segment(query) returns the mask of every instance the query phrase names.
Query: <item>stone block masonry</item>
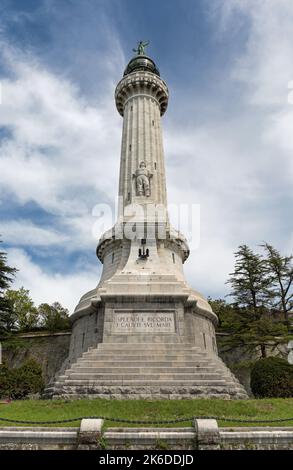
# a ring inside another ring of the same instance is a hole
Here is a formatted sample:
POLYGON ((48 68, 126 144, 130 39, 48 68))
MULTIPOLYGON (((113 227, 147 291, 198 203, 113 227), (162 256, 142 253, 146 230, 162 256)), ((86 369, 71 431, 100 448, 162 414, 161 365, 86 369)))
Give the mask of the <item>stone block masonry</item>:
POLYGON ((118 450, 162 449, 167 450, 188 450, 193 451, 210 450, 293 450, 293 428, 276 428, 270 427, 244 428, 220 428, 215 420, 195 420, 193 427, 179 428, 122 428, 118 427, 103 429, 103 421, 95 419, 86 419, 81 421, 80 427, 65 428, 31 427, 27 428, 9 427, 0 428, 0 450, 97 450, 101 449, 118 450))

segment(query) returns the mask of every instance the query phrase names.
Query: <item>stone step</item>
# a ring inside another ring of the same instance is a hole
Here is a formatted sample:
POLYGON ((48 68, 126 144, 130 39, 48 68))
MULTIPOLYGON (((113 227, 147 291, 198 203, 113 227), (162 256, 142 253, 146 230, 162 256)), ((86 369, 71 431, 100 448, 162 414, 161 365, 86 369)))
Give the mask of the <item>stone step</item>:
POLYGON ((188 359, 192 361, 201 360, 206 361, 210 361, 215 358, 203 354, 187 353, 181 353, 159 352, 153 351, 148 353, 138 352, 133 352, 133 353, 122 351, 120 353, 106 352, 103 351, 99 352, 93 352, 90 354, 85 353, 77 360, 98 358, 101 357, 107 359, 122 359, 127 360, 136 359, 145 360, 159 358, 159 360, 164 360, 167 358, 171 360, 180 360, 188 359))
POLYGON ((88 349, 105 348, 109 348, 113 349, 114 348, 118 349, 122 347, 137 348, 142 347, 151 348, 155 347, 159 347, 166 348, 164 347, 175 348, 189 348, 200 349, 200 347, 190 343, 175 342, 171 339, 170 341, 158 342, 147 342, 143 341, 129 342, 107 342, 99 343, 95 346, 92 346, 88 349))
POLYGON ((139 342, 141 343, 99 343, 96 348, 91 348, 87 351, 101 350, 122 351, 120 350, 137 351, 141 350, 144 351, 165 350, 184 351, 188 350, 189 351, 196 351, 200 352, 203 350, 199 347, 198 347, 182 343, 145 343, 139 342))
POLYGON ((151 391, 155 391, 161 387, 181 388, 182 387, 207 387, 209 388, 218 387, 227 389, 245 394, 245 391, 242 386, 226 379, 222 380, 222 379, 196 380, 192 379, 178 380, 175 379, 171 380, 152 380, 141 378, 140 379, 123 381, 119 380, 88 380, 64 377, 60 377, 54 385, 54 391, 66 390, 65 388, 79 389, 85 387, 89 389, 101 390, 105 388, 113 390, 115 389, 115 393, 128 393, 120 386, 127 387, 131 387, 138 391, 142 387, 147 388, 151 391))
POLYGON ((177 370, 188 369, 196 371, 216 371, 222 372, 222 369, 220 367, 216 367, 212 365, 199 365, 192 362, 185 363, 165 362, 145 362, 134 361, 130 363, 126 361, 125 362, 119 361, 114 361, 110 363, 106 363, 102 361, 90 362, 86 362, 73 364, 71 368, 66 370, 75 370, 86 369, 91 370, 95 369, 104 370, 123 370, 137 368, 142 371, 151 369, 151 370, 160 368, 163 369, 168 369, 177 370))
POLYGON ((76 372, 71 372, 64 381, 71 380, 84 380, 94 381, 107 380, 118 380, 124 383, 129 380, 139 380, 143 379, 147 380, 149 378, 152 380, 184 380, 196 380, 194 381, 203 380, 223 380, 219 374, 207 373, 203 374, 197 373, 180 373, 162 372, 156 373, 146 372, 142 374, 133 372, 134 373, 125 373, 121 374, 115 373, 102 373, 96 372, 92 373, 76 372))
POLYGON ((244 393, 232 391, 226 389, 222 391, 216 390, 211 390, 207 387, 197 388, 196 389, 194 387, 189 390, 183 391, 181 390, 169 392, 165 392, 161 391, 157 393, 145 392, 124 393, 111 391, 104 392, 100 391, 87 390, 79 391, 78 393, 73 390, 55 391, 50 398, 57 399, 65 399, 76 400, 81 398, 88 399, 96 399, 96 398, 109 400, 113 399, 126 400, 137 400, 139 399, 156 400, 169 399, 167 400, 198 399, 204 398, 215 399, 223 399, 227 400, 232 399, 247 399, 247 395, 244 393))
POLYGON ((139 355, 146 356, 150 354, 157 355, 167 355, 165 354, 174 355, 193 355, 197 356, 212 357, 205 352, 206 351, 188 350, 158 349, 152 348, 154 349, 138 349, 134 350, 121 348, 120 350, 102 349, 96 349, 89 351, 84 352, 83 355, 87 356, 89 355, 106 354, 104 355, 113 354, 133 355, 134 354, 139 355))
POLYGON ((204 386, 204 385, 212 387, 215 386, 221 386, 226 387, 231 386, 235 386, 234 382, 229 382, 223 379, 209 379, 211 380, 199 379, 198 380, 190 379, 181 380, 175 379, 171 380, 165 379, 145 379, 140 377, 139 379, 131 379, 127 380, 113 379, 94 381, 82 379, 76 379, 66 378, 64 381, 56 382, 56 386, 60 385, 61 386, 76 386, 80 387, 87 386, 85 387, 96 386, 109 386, 118 385, 129 386, 133 385, 138 386, 140 385, 145 386, 182 386, 186 385, 199 386, 199 385, 204 386))
POLYGON ((116 397, 125 398, 157 397, 162 393, 165 397, 188 398, 192 395, 195 399, 197 395, 206 396, 221 396, 225 398, 238 397, 247 398, 243 388, 230 372, 222 361, 215 356, 211 356, 200 348, 188 344, 172 343, 102 343, 97 347, 89 349, 58 378, 54 388, 50 388, 47 393, 58 396, 100 396, 106 398, 116 397), (164 387, 170 391, 162 391, 164 387))
POLYGON ((107 369, 112 368, 123 368, 132 367, 138 368, 142 370, 146 368, 183 368, 192 368, 196 370, 215 370, 224 371, 220 364, 207 363, 199 362, 192 362, 186 361, 182 362, 164 361, 153 361, 149 362, 137 361, 118 361, 90 361, 78 362, 74 364, 66 370, 74 369, 89 368, 96 368, 98 369, 103 368, 107 369))
POLYGON ((70 368, 75 367, 129 367, 137 367, 141 368, 148 367, 193 367, 198 368, 198 367, 224 370, 221 364, 209 362, 201 361, 170 361, 166 360, 158 361, 128 360, 122 360, 118 359, 110 361, 106 361, 98 359, 93 360, 89 360, 79 361, 70 366, 70 368))
POLYGON ((121 353, 119 354, 100 352, 101 353, 96 352, 91 354, 85 353, 77 360, 90 359, 98 359, 96 358, 110 359, 114 358, 115 359, 120 358, 126 360, 130 360, 134 359, 145 360, 149 359, 154 360, 158 357, 158 360, 163 360, 167 359, 171 360, 182 359, 182 360, 186 359, 195 361, 197 360, 210 361, 215 358, 210 358, 210 357, 198 354, 184 354, 176 353, 172 354, 168 353, 140 353, 131 354, 121 351, 121 353))
POLYGON ((120 398, 128 394, 134 398, 144 392, 151 396, 156 396, 158 393, 171 395, 175 393, 184 394, 190 398, 189 394, 193 395, 203 393, 216 396, 222 393, 227 393, 231 395, 230 398, 236 395, 240 398, 247 398, 247 395, 242 387, 237 387, 233 384, 226 383, 216 384, 211 382, 207 384, 190 382, 161 382, 155 381, 150 384, 134 382, 125 384, 118 383, 114 384, 88 383, 73 381, 69 383, 56 383, 54 388, 53 395, 67 395, 71 394, 74 395, 82 393, 91 396, 96 393, 97 397, 103 393, 106 398, 112 395, 120 395, 120 398))
POLYGON ((81 367, 89 365, 94 366, 104 365, 105 367, 109 367, 117 365, 117 367, 123 367, 126 365, 132 366, 136 366, 136 365, 141 367, 154 365, 161 366, 176 366, 180 367, 182 366, 189 367, 187 366, 196 367, 209 367, 218 368, 222 370, 227 370, 221 363, 215 359, 211 359, 207 360, 206 359, 174 358, 143 358, 135 358, 137 357, 127 358, 121 357, 103 358, 98 356, 93 358, 80 358, 70 367, 76 366, 81 367))
POLYGON ((69 368, 76 367, 78 368, 83 367, 98 367, 96 368, 105 367, 105 368, 112 367, 137 367, 141 368, 150 367, 180 367, 178 368, 184 367, 203 368, 207 369, 211 368, 214 369, 225 370, 220 366, 222 365, 209 362, 189 361, 176 362, 174 361, 122 361, 118 360, 108 361, 99 360, 91 361, 81 361, 74 364, 69 368))
POLYGON ((157 374, 166 373, 175 375, 180 374, 215 374, 222 375, 226 377, 230 376, 222 371, 223 370, 210 368, 211 369, 202 368, 198 369, 193 367, 175 367, 177 368, 169 367, 109 367, 80 367, 78 368, 72 368, 65 371, 63 375, 67 375, 70 373, 78 373, 101 374, 105 373, 122 375, 125 374, 157 374))
POLYGON ((80 370, 76 370, 70 369, 64 376, 60 376, 59 380, 65 381, 68 379, 81 379, 97 381, 98 380, 107 380, 118 379, 123 381, 131 379, 136 380, 148 379, 153 380, 163 380, 167 379, 174 380, 182 380, 189 379, 187 380, 208 379, 223 380, 234 383, 239 386, 240 384, 233 380, 233 377, 230 377, 226 374, 222 374, 221 371, 192 371, 192 372, 181 370, 183 371, 175 371, 162 369, 155 371, 146 370, 148 371, 127 370, 120 373, 112 370, 106 370, 102 371, 97 369, 86 371, 82 369, 80 370))

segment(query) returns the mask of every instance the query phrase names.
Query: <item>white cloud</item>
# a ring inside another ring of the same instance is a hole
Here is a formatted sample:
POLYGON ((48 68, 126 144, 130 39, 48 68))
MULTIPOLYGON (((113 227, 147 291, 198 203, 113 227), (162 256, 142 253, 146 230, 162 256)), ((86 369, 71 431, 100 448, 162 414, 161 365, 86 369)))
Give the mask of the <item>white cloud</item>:
POLYGON ((237 18, 243 16, 247 18, 249 30, 248 38, 242 55, 237 58, 233 72, 234 78, 243 81, 248 87, 250 103, 268 106, 286 104, 288 82, 293 79, 292 49, 293 27, 293 10, 291 0, 221 0, 222 24, 226 33, 237 18))
POLYGON ((104 192, 104 198, 113 198, 112 187, 116 187, 118 179, 118 161, 116 160, 117 171, 113 172, 113 154, 119 154, 121 120, 115 110, 112 92, 98 106, 88 102, 80 95, 78 89, 71 82, 55 75, 36 62, 32 57, 27 57, 4 46, 6 64, 9 69, 10 77, 2 79, 2 104, 0 108, 0 125, 6 127, 12 135, 3 140, 0 150, 0 182, 2 191, 10 191, 21 204, 33 200, 45 210, 55 214, 66 215, 84 214, 87 208, 90 189, 100 194, 104 192))
MULTIPOLYGON (((112 76, 107 77, 109 93, 100 99, 98 104, 89 102, 72 82, 54 74, 41 65, 35 58, 2 44, 3 61, 6 65, 9 78, 2 79, 2 104, 0 108, 0 125, 8 130, 7 137, 2 139, 0 147, 0 199, 8 196, 21 205, 32 201, 49 213, 59 217, 59 226, 65 231, 59 237, 59 242, 64 244, 70 235, 70 244, 66 244, 68 250, 92 248, 95 239, 92 230, 96 219, 91 214, 93 207, 101 201, 113 201, 117 192, 119 165, 120 141, 122 120, 116 111, 113 97, 112 76)), ((31 227, 29 220, 24 228, 26 236, 21 240, 15 232, 20 230, 15 226, 5 224, 0 230, 4 237, 7 232, 7 242, 25 244, 29 242, 38 246, 43 243, 57 243, 57 234, 44 228, 31 227)))
MULTIPOLYGON (((168 173, 169 200, 181 203, 200 203, 200 227, 194 230, 200 230, 200 244, 198 248, 192 247, 190 256, 185 265, 186 276, 191 286, 207 295, 219 295, 226 291, 225 283, 229 273, 233 271, 234 259, 233 253, 239 244, 246 243, 254 247, 264 239, 271 240, 275 219, 268 215, 266 208, 271 202, 271 185, 262 171, 262 160, 257 151, 242 143, 244 135, 238 132, 239 121, 231 125, 228 121, 225 126, 221 123, 210 125, 206 124, 205 128, 195 129, 193 133, 181 135, 181 129, 168 129, 166 136, 166 152, 173 165, 167 165, 168 173)), ((272 179, 276 173, 276 163, 273 157, 267 159, 267 172, 272 179)))
POLYGON ((169 199, 173 201, 199 203, 201 207, 201 242, 198 249, 192 251, 185 268, 189 283, 207 295, 211 293, 219 295, 226 290, 224 284, 234 265, 233 253, 239 244, 246 243, 255 248, 266 239, 286 254, 292 250, 292 181, 293 171, 292 148, 293 106, 288 103, 288 82, 293 80, 292 46, 293 42, 293 9, 291 0, 270 1, 250 0, 222 0, 216 6, 210 4, 213 26, 216 30, 215 39, 221 45, 221 34, 235 43, 245 36, 247 41, 238 44, 237 53, 226 72, 226 90, 234 90, 228 98, 220 95, 213 104, 214 112, 202 118, 198 126, 192 116, 187 116, 184 123, 177 120, 175 116, 171 117, 171 123, 166 130, 166 149, 169 199), (245 26, 247 35, 239 35, 239 30, 245 26), (226 112, 227 105, 230 112, 226 112))
POLYGON ((10 244, 18 246, 24 245, 35 246, 42 246, 59 245, 63 243, 68 242, 68 236, 58 232, 53 229, 40 227, 30 221, 23 219, 13 221, 3 221, 1 224, 1 235, 4 240, 9 240, 10 244))
POLYGON ((19 269, 14 282, 12 288, 16 289, 22 286, 30 290, 31 295, 36 305, 44 302, 51 303, 58 301, 72 313, 79 300, 80 297, 88 291, 96 287, 99 279, 99 275, 98 262, 96 271, 84 265, 82 272, 76 272, 69 275, 63 275, 57 272, 51 275, 47 273, 38 265, 34 263, 24 250, 15 248, 8 250, 8 264, 19 269))
POLYGON ((293 180, 292 150, 293 146, 292 130, 293 116, 293 106, 289 102, 289 91, 288 86, 293 79, 292 45, 293 41, 293 9, 291 0, 270 0, 264 1, 247 0, 243 2, 235 0, 230 1, 222 0, 223 11, 228 8, 230 12, 226 17, 227 28, 239 13, 245 14, 249 18, 250 24, 249 35, 242 54, 235 62, 232 71, 232 78, 241 82, 246 87, 243 96, 250 108, 250 113, 256 114, 262 125, 260 137, 264 144, 272 147, 279 165, 293 180))

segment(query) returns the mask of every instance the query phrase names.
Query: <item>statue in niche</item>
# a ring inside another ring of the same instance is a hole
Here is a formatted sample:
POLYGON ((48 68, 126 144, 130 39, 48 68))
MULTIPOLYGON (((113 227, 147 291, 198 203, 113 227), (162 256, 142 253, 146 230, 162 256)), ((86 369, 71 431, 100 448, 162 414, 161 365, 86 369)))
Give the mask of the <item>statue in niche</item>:
POLYGON ((136 185, 137 195, 140 196, 144 196, 149 197, 150 195, 150 179, 152 175, 148 169, 146 167, 146 162, 142 161, 139 166, 134 175, 132 176, 136 178, 136 185))

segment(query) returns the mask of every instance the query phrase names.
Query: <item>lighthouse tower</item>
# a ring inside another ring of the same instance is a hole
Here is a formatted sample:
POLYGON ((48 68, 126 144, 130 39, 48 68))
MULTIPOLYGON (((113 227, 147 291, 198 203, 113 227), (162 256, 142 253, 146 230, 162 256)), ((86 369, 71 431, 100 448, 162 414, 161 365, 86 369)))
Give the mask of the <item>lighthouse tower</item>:
POLYGON ((103 235, 97 246, 97 256, 103 265, 102 275, 97 287, 83 296, 71 317, 72 333, 69 356, 54 383, 46 392, 54 397, 78 397, 82 396, 132 398, 193 398, 210 396, 226 398, 246 398, 246 391, 218 357, 215 330, 217 318, 207 301, 187 284, 182 267, 189 255, 189 247, 183 235, 170 226, 167 209, 166 181, 161 119, 167 109, 169 95, 168 88, 153 60, 145 54, 146 43, 140 41, 135 55, 128 64, 115 92, 116 107, 123 120, 119 185, 119 206, 118 219, 114 227, 103 235))

